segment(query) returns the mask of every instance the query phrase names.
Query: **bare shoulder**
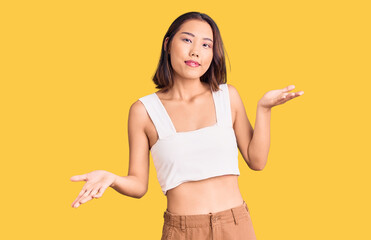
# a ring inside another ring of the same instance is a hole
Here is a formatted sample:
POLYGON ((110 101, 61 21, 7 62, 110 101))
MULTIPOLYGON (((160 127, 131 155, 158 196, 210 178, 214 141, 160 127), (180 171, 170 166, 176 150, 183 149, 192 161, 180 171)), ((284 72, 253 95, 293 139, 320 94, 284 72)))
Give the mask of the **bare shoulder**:
POLYGON ((227 84, 229 92, 230 99, 231 98, 236 99, 234 98, 239 98, 239 94, 235 86, 231 85, 232 84, 227 84))
POLYGON ((147 122, 148 118, 147 112, 143 103, 140 100, 136 100, 131 106, 129 112, 129 118, 131 118, 131 119, 139 124, 142 124, 147 122))
POLYGON ((243 112, 244 110, 243 102, 235 86, 231 85, 232 84, 227 84, 228 88, 229 95, 231 106, 231 110, 234 114, 235 113, 242 110, 243 112))
POLYGON ((151 120, 143 103, 139 100, 136 100, 131 106, 129 110, 128 123, 129 132, 135 133, 136 134, 141 133, 145 133, 146 136, 147 134, 147 130, 151 120))

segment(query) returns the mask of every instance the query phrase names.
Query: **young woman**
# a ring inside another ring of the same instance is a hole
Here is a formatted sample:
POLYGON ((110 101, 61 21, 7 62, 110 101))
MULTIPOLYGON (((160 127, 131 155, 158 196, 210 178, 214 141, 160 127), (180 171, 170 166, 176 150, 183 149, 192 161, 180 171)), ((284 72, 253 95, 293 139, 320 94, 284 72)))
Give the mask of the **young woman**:
POLYGON ((241 195, 238 184, 238 149, 250 169, 258 171, 266 166, 270 142, 270 120, 271 108, 303 94, 303 92, 289 93, 295 87, 291 85, 282 89, 269 91, 258 101, 256 122, 254 131, 247 117, 243 103, 235 87, 226 83, 226 71, 223 44, 218 27, 208 15, 197 12, 189 12, 178 17, 171 25, 164 37, 159 65, 153 79, 159 91, 142 97, 131 106, 129 113, 128 127, 130 156, 128 176, 119 176, 101 169, 86 174, 73 176, 71 181, 87 181, 82 190, 71 206, 76 207, 92 199, 100 197, 109 186, 122 194, 140 199, 147 191, 149 168, 149 151, 151 151, 158 178, 163 192, 167 198, 167 208, 164 212, 164 221, 162 239, 256 239, 248 207, 241 195))

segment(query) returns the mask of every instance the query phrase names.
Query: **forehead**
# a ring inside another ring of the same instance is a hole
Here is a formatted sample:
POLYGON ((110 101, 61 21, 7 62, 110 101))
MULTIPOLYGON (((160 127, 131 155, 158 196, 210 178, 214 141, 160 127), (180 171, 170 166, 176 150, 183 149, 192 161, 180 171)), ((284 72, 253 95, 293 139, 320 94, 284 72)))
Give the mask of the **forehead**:
POLYGON ((187 21, 182 24, 177 34, 181 34, 183 32, 187 32, 191 33, 195 35, 195 37, 204 38, 208 38, 213 39, 213 34, 212 29, 208 23, 204 21, 192 19, 187 21))

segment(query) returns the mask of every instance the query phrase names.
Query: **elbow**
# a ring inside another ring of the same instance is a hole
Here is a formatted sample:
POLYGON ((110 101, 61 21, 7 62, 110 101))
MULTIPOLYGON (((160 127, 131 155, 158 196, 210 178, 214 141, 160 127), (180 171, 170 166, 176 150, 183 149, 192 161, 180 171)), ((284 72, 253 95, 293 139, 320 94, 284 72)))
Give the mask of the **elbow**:
POLYGON ((265 164, 264 166, 259 166, 252 168, 254 171, 261 171, 265 168, 265 164))
POLYGON ((142 191, 138 192, 139 193, 134 196, 132 197, 139 199, 140 199, 146 194, 148 189, 147 188, 142 191))
POLYGON ((255 171, 261 171, 265 168, 267 161, 267 156, 257 155, 248 154, 247 161, 246 161, 250 169, 254 170, 255 171))
POLYGON ((267 160, 266 162, 266 160, 264 161, 257 161, 253 160, 255 161, 251 161, 249 166, 250 168, 251 169, 255 171, 261 171, 265 168, 267 160))
POLYGON ((250 164, 249 167, 251 170, 258 171, 262 171, 265 167, 265 165, 254 165, 250 164))

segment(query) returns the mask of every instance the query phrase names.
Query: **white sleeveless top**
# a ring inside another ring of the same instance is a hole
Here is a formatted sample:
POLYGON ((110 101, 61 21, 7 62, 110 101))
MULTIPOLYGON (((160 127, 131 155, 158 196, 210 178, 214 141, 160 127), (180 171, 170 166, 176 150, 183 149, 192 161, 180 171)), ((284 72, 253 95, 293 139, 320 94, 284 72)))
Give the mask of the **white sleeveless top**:
POLYGON ((155 144, 150 149, 157 174, 157 178, 164 194, 166 195, 167 191, 185 182, 205 179, 217 176, 230 174, 235 175, 240 175, 238 164, 238 149, 234 130, 232 124, 232 118, 228 88, 227 84, 219 84, 220 90, 212 93, 217 117, 217 124, 192 131, 182 132, 177 132, 165 108, 155 92, 139 99, 144 105, 157 131, 159 138, 155 144))

